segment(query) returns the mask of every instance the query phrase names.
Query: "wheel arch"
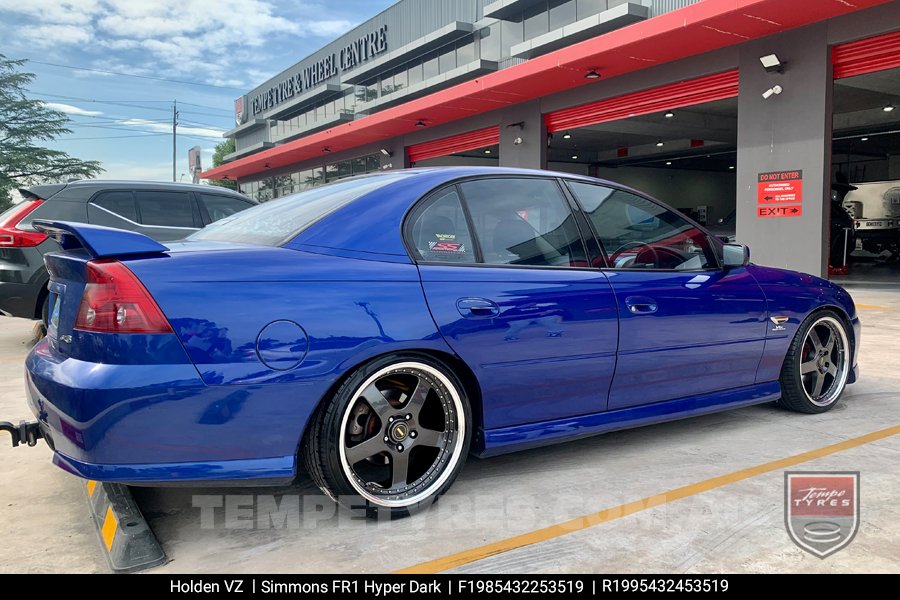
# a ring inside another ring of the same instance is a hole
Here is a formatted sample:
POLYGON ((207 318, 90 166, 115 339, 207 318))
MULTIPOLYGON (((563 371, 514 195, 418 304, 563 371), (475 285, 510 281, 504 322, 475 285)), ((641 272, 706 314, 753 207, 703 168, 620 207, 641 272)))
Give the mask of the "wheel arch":
MULTIPOLYGON (((299 457, 311 429, 315 425, 320 412, 328 401, 354 372, 368 364, 393 354, 402 354, 412 356, 418 355, 430 358, 439 362, 458 377, 464 388, 472 413, 473 436, 470 451, 477 452, 483 443, 483 402, 480 385, 474 373, 468 365, 457 356, 449 352, 432 349, 398 349, 382 352, 377 355, 368 357, 347 367, 344 371, 318 400, 299 438, 295 454, 299 457)), ((297 473, 302 468, 302 461, 297 460, 297 473)))

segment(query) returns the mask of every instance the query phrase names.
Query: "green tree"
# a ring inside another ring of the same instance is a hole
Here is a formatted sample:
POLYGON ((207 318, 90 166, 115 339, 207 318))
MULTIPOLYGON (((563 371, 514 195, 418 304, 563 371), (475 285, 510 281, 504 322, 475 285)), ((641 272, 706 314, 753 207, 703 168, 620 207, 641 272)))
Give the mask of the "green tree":
MULTIPOLYGON (((225 162, 224 157, 229 154, 235 152, 235 138, 228 138, 215 146, 212 160, 213 167, 221 166, 225 162)), ((211 180, 208 182, 212 185, 228 188, 228 189, 237 190, 237 184, 235 180, 211 180)))
POLYGON ((64 113, 48 108, 44 102, 26 97, 27 86, 34 80, 34 74, 19 71, 26 61, 11 59, 0 53, 0 203, 8 205, 11 201, 10 194, 17 187, 39 183, 62 181, 72 178, 91 178, 103 171, 98 161, 86 161, 71 157, 67 153, 42 147, 40 143, 54 140, 61 135, 72 133, 67 126, 69 119, 64 113))

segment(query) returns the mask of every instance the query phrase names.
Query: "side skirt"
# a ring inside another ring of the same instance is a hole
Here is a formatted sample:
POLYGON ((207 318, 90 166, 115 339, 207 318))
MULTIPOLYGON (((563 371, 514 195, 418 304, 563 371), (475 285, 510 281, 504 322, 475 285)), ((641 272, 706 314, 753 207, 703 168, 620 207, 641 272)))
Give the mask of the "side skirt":
POLYGON ((480 457, 488 457, 582 438, 604 433, 708 414, 777 400, 781 395, 780 385, 777 381, 759 384, 693 397, 568 418, 484 431, 484 448, 475 454, 480 457))

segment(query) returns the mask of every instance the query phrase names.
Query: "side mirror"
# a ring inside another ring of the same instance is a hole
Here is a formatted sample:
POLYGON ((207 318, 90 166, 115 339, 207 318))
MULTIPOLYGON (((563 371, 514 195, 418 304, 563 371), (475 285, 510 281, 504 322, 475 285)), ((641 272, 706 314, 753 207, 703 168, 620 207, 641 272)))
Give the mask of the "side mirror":
POLYGON ((726 268, 733 268, 747 266, 750 262, 750 250, 748 246, 741 244, 728 243, 723 245, 723 263, 726 268))

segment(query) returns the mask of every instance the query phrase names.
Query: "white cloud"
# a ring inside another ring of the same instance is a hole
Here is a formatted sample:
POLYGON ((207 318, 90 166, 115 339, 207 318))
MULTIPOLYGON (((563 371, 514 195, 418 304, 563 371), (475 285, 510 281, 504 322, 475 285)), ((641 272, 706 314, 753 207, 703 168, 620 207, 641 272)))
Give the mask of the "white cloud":
MULTIPOLYGON (((142 119, 125 119, 117 122, 118 124, 143 129, 141 130, 166 133, 171 132, 171 125, 169 124, 150 121, 142 119)), ((224 130, 214 128, 179 125, 176 131, 181 134, 212 138, 221 140, 224 130)))
POLYGON ((311 21, 308 26, 311 32, 315 35, 325 37, 336 37, 350 30, 353 26, 352 22, 345 20, 325 20, 323 21, 311 21))
POLYGON ((86 116, 99 116, 105 114, 102 112, 82 109, 78 107, 63 103, 45 102, 46 107, 71 115, 86 116))
POLYGON ((52 25, 39 25, 29 30, 29 45, 45 48, 54 47, 61 45, 77 45, 89 43, 93 37, 93 29, 87 25, 69 25, 56 24, 52 25))
MULTIPOLYGON (((296 0, 288 5, 271 0, 0 0, 0 21, 6 21, 9 15, 18 15, 25 20, 19 27, 28 30, 28 44, 65 53, 71 48, 96 56, 87 66, 138 74, 195 80, 242 89, 268 79, 260 73, 270 61, 271 52, 280 52, 283 48, 275 48, 272 42, 303 38, 330 39, 352 29, 352 22, 326 10, 320 0, 296 0), (116 63, 121 68, 113 70, 110 63, 116 63)), ((73 71, 77 76, 88 77, 90 72, 73 71)), ((277 63, 285 59, 279 53, 277 63)))
POLYGON ((100 3, 96 0, 0 0, 0 11, 10 12, 27 16, 38 19, 42 22, 60 24, 89 24, 94 15, 100 7, 100 3))

